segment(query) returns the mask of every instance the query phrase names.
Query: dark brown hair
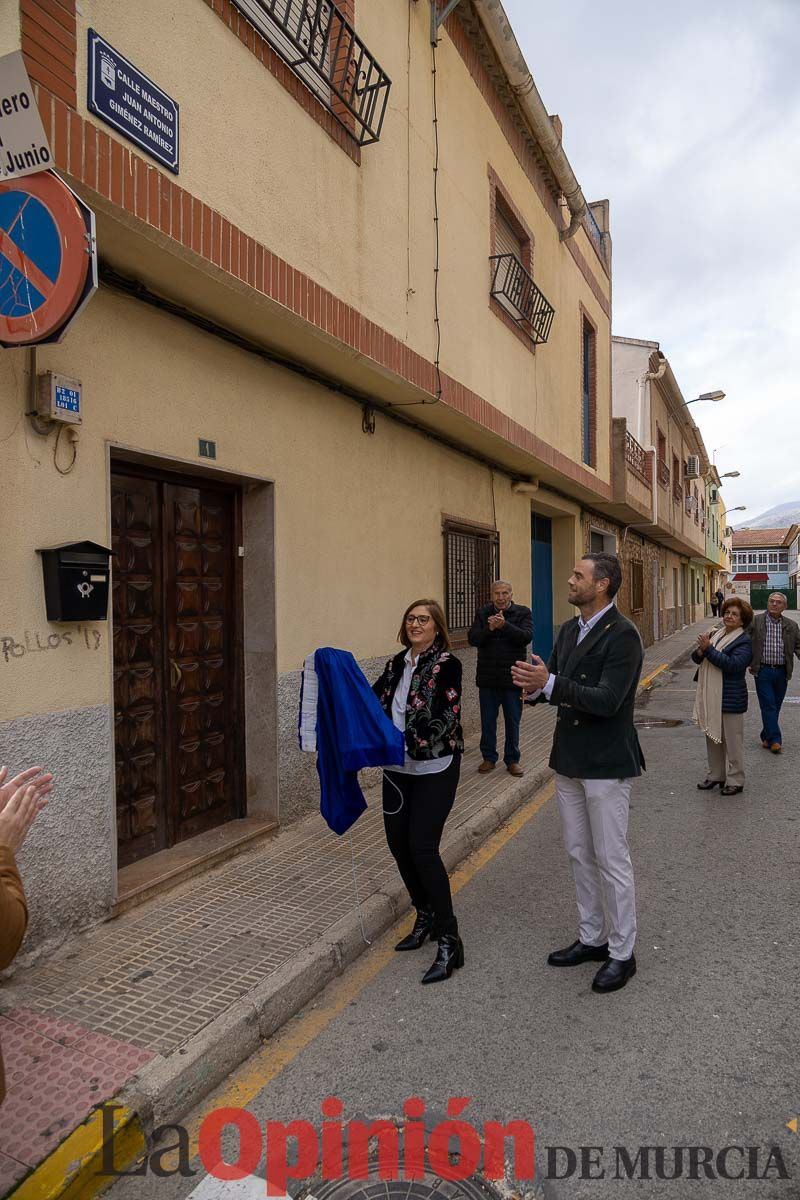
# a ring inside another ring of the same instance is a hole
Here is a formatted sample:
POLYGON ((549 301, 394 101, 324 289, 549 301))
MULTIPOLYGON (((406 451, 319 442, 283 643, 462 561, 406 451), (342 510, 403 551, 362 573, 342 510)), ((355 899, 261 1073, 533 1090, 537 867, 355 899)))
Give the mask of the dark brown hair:
POLYGON ((728 609, 735 606, 739 608, 741 615, 741 621, 744 629, 748 628, 752 621, 754 616, 754 611, 750 604, 745 600, 738 596, 732 596, 725 600, 720 611, 720 616, 723 616, 728 609))
POLYGON ((397 639, 407 649, 411 649, 411 643, 408 637, 406 625, 406 620, 410 612, 417 606, 423 606, 427 608, 436 626, 438 639, 443 649, 450 650, 450 637, 445 615, 438 601, 430 599, 420 599, 409 604, 403 615, 397 639))

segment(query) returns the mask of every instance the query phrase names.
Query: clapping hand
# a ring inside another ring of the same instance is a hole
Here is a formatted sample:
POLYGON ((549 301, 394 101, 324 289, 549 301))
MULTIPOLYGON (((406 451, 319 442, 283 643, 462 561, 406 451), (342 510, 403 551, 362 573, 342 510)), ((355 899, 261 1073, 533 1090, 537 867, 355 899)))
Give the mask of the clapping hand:
POLYGON ((710 634, 704 633, 698 636, 697 643, 697 648, 700 653, 705 653, 711 644, 710 634))
POLYGON ((532 654, 530 663, 523 661, 518 661, 511 666, 511 674, 514 685, 521 688, 526 695, 543 688, 549 679, 549 671, 543 660, 534 654, 532 654))
POLYGON ((493 630, 500 628, 505 624, 505 619, 503 613, 496 613, 489 616, 488 621, 489 628, 493 630))
MULTIPOLYGON (((38 780, 15 788, 15 779, 0 788, 0 798, 2 805, 0 812, 0 845, 8 848, 15 854, 20 849, 30 828, 38 815, 47 804, 47 795, 52 789, 52 776, 47 776, 43 786, 38 780)), ((0 771, 0 778, 4 781, 8 771, 3 767, 0 771)), ((29 771, 21 774, 17 779, 31 775, 29 771)), ((41 769, 35 768, 34 775, 41 769)))
POLYGON ((37 766, 27 769, 7 782, 8 770, 7 766, 1 766, 0 771, 0 815, 2 813, 13 796, 20 790, 28 786, 33 787, 39 797, 44 798, 53 790, 53 775, 49 773, 44 773, 42 768, 37 766))

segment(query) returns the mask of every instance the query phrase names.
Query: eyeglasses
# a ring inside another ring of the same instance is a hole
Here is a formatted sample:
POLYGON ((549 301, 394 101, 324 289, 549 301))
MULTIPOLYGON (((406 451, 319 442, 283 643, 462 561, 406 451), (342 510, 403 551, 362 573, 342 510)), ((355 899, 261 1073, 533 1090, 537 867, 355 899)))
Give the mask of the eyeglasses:
POLYGON ((430 615, 413 615, 413 614, 406 617, 405 623, 408 625, 418 624, 422 627, 426 626, 431 619, 430 615))

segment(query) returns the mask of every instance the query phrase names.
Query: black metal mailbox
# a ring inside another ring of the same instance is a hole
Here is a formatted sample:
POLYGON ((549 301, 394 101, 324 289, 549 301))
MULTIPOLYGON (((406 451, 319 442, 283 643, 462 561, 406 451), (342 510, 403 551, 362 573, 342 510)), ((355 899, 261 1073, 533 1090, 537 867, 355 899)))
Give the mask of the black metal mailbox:
POLYGON ((37 550, 42 557, 47 620, 66 622, 107 620, 111 550, 90 540, 37 550))

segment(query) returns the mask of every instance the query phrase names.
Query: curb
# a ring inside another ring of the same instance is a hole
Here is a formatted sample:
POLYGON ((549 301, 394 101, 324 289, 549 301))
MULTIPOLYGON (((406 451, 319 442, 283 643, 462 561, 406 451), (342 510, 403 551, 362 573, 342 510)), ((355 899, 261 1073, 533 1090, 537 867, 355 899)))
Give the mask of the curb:
MULTIPOLYGON (((103 1165, 103 1120, 101 1112, 95 1109, 47 1158, 10 1193, 17 1200, 90 1200, 105 1190, 111 1181, 98 1173, 103 1165)), ((129 1108, 120 1106, 113 1115, 114 1134, 113 1141, 115 1155, 127 1166, 138 1159, 146 1149, 146 1140, 139 1116, 129 1108)))
MULTIPOLYGON (((118 1095, 102 1103, 115 1106, 114 1166, 117 1172, 129 1169, 151 1145, 153 1132, 159 1125, 178 1122, 311 1000, 367 949, 360 928, 372 943, 412 906, 400 879, 393 885, 370 895, 361 904, 361 922, 355 909, 335 923, 324 935, 232 1005, 168 1057, 155 1060, 131 1079, 118 1095)), ((110 1186, 113 1180, 97 1174, 103 1151, 102 1118, 98 1108, 9 1194, 9 1200, 89 1200, 110 1186)), ((495 797, 454 830, 442 847, 442 858, 449 873, 476 850, 553 776, 549 767, 539 767, 495 797)))

